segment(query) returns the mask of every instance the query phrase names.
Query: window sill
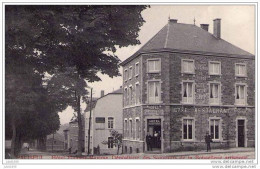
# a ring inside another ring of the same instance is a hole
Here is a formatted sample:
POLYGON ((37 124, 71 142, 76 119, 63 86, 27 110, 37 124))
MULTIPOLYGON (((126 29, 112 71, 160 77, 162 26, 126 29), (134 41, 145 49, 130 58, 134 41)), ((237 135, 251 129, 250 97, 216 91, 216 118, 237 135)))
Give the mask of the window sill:
POLYGON ((183 74, 195 75, 195 72, 180 72, 183 74))
POLYGON ((213 143, 219 143, 223 141, 219 139, 212 139, 213 143))
POLYGON ((158 105, 164 103, 162 102, 149 102, 146 104, 151 105, 158 105))
POLYGON ((195 104, 193 103, 181 102, 181 104, 188 105, 189 105, 193 106, 195 104))
POLYGON ((235 77, 247 78, 247 75, 235 75, 235 77))
POLYGON ((247 104, 239 104, 235 103, 235 106, 238 107, 247 107, 247 104))
POLYGON ((136 74, 135 77, 138 77, 139 75, 140 74, 136 74))
POLYGON ((222 76, 222 74, 209 74, 209 76, 222 76))
POLYGON ((150 71, 146 73, 150 74, 157 73, 161 73, 161 71, 150 71))
POLYGON ((188 140, 183 139, 180 141, 187 143, 192 143, 196 141, 194 139, 188 140))

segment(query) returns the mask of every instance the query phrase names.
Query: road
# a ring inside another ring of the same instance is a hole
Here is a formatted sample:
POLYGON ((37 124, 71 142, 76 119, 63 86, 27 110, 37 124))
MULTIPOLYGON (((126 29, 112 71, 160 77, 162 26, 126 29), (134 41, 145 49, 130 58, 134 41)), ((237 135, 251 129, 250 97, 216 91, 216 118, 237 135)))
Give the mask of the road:
POLYGON ((21 159, 119 159, 171 159, 232 159, 236 160, 243 159, 254 159, 255 157, 255 153, 252 149, 252 151, 227 152, 208 152, 210 153, 204 152, 185 152, 175 153, 155 154, 146 154, 142 153, 136 154, 112 155, 96 156, 86 156, 76 157, 75 155, 71 155, 66 152, 64 153, 58 152, 60 153, 43 152, 35 150, 32 150, 28 151, 24 150, 18 158, 21 159))

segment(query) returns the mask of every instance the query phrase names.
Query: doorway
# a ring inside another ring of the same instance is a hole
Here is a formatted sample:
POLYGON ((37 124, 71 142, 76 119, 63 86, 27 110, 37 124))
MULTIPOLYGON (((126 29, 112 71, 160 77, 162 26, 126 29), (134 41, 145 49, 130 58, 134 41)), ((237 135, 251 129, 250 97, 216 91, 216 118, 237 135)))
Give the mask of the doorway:
POLYGON ((238 126, 237 130, 238 128, 237 132, 238 130, 237 134, 238 142, 238 147, 245 147, 245 120, 237 120, 237 128, 238 126))
POLYGON ((161 119, 147 119, 147 136, 148 134, 151 138, 151 139, 150 143, 149 143, 152 149, 152 151, 161 151, 161 119))

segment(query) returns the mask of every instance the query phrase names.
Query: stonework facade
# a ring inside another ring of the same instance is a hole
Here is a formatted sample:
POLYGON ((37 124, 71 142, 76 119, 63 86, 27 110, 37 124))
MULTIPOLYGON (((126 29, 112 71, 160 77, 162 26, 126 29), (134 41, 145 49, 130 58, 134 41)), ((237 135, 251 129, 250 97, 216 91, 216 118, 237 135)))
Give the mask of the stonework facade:
MULTIPOLYGON (((165 34, 161 31, 150 41, 144 47, 149 46, 150 50, 138 52, 123 62, 123 87, 124 91, 123 112, 123 131, 124 135, 123 144, 123 153, 135 153, 147 151, 147 136, 151 135, 153 139, 152 143, 153 151, 164 152, 168 152, 192 150, 205 149, 205 144, 204 137, 207 131, 213 138, 212 148, 245 147, 254 147, 255 143, 255 61, 253 55, 245 53, 240 49, 233 50, 233 46, 227 46, 223 45, 229 53, 210 52, 204 51, 179 50, 167 48, 163 49, 154 49, 150 46, 156 46, 161 36, 165 36, 166 40, 165 45, 169 45, 167 39, 170 36, 169 27, 165 34)), ((204 30, 196 26, 189 29, 199 29, 202 33, 202 38, 205 36, 211 38, 212 35, 204 30)), ((212 43, 221 43, 222 40, 216 38, 212 43)), ((174 27, 179 23, 168 23, 174 27)), ((200 37, 200 33, 196 36, 200 37)), ((194 45, 200 45, 196 43, 194 45)))

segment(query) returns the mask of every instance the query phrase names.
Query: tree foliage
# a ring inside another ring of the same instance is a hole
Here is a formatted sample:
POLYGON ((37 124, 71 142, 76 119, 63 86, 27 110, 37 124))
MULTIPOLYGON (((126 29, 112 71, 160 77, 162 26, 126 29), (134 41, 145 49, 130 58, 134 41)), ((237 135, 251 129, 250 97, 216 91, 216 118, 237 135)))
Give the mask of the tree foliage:
MULTIPOLYGON (((112 138, 113 144, 116 148, 117 146, 117 154, 119 154, 119 150, 122 146, 122 141, 123 137, 122 133, 117 132, 119 131, 114 130, 110 130, 110 135, 112 138)), ((107 142, 109 141, 105 140, 101 143, 106 145, 109 143, 107 142)))
POLYGON ((36 131, 36 126, 42 126, 42 130, 38 133, 46 134, 57 128, 57 112, 64 110, 68 105, 72 105, 80 114, 80 99, 88 93, 85 91, 86 81, 90 82, 99 81, 98 71, 111 77, 120 75, 118 68, 119 58, 114 54, 116 50, 116 46, 122 47, 139 44, 138 33, 144 22, 141 13, 148 6, 121 6, 117 5, 113 6, 103 5, 96 6, 86 5, 79 6, 73 5, 26 5, 22 6, 14 5, 5 5, 5 42, 6 84, 6 124, 12 124, 11 130, 7 134, 12 132, 12 143, 19 133, 28 133, 28 137, 34 138, 39 137, 34 130, 31 132, 27 132, 32 126, 36 131), (47 74, 53 77, 48 83, 47 89, 43 88, 43 77, 47 74))

